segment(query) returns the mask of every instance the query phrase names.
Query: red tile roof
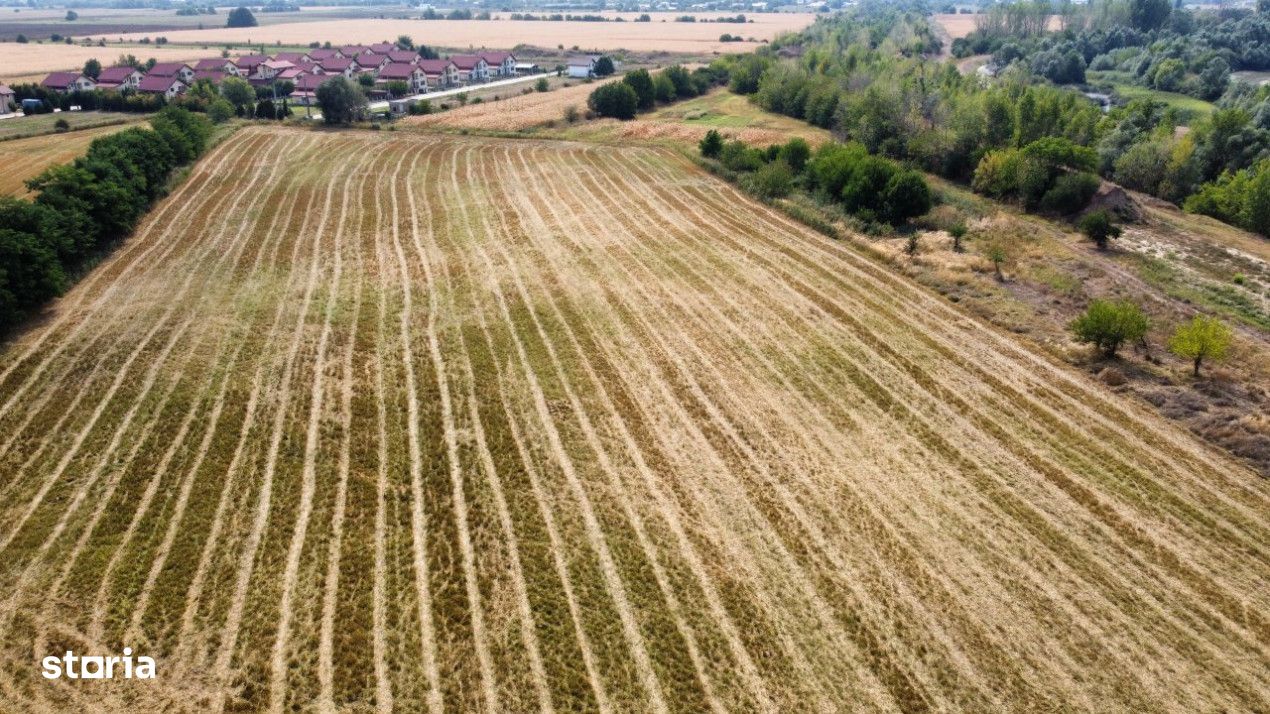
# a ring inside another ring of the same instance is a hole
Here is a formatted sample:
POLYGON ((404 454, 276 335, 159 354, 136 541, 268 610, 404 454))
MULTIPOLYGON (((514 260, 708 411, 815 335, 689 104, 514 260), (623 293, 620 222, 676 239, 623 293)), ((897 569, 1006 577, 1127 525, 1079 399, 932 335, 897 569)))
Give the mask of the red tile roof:
POLYGON ((80 78, 81 74, 73 72, 55 72, 50 74, 41 82, 41 86, 60 89, 64 89, 73 84, 80 78))
POLYGON ((374 52, 380 54, 385 54, 397 49, 396 45, 389 43, 377 43, 369 45, 369 49, 374 52))
POLYGON ((212 71, 223 70, 224 66, 232 61, 224 58, 205 58, 197 61, 193 66, 194 71, 212 71))
POLYGON ((447 67, 453 64, 450 60, 430 59, 421 59, 417 65, 428 74, 435 75, 439 75, 445 72, 447 67))
POLYGON ((274 54, 274 61, 286 61, 297 64, 305 60, 309 56, 305 53, 299 52, 282 52, 274 54))
POLYGON ((381 68, 378 74, 378 79, 410 79, 415 71, 420 69, 418 66, 407 63, 392 63, 381 68))
POLYGON ((179 83, 179 80, 174 77, 168 76, 161 76, 147 75, 140 83, 137 88, 140 92, 160 93, 164 93, 175 83, 179 83))
POLYGON ((389 60, 394 63, 416 63, 420 58, 416 52, 405 50, 394 50, 387 53, 389 60))
POLYGON ((183 69, 187 68, 193 70, 188 64, 180 62, 171 62, 167 63, 157 63, 146 72, 147 77, 153 76, 166 77, 174 77, 183 69))
POLYGON ((315 61, 319 61, 325 59, 335 58, 341 54, 339 50, 335 48, 323 48, 321 49, 313 49, 308 54, 311 59, 315 61))
POLYGON ((487 63, 492 66, 496 65, 500 65, 508 58, 515 59, 513 55, 509 52, 482 52, 479 56, 486 60, 487 63))
POLYGON ((113 84, 120 84, 131 76, 134 72, 139 71, 134 68, 129 66, 115 66, 102 69, 97 79, 98 83, 113 84))
POLYGON ((470 70, 475 68, 482 59, 479 55, 454 55, 449 58, 460 70, 470 70))
POLYGON ((361 45, 347 45, 339 48, 340 52, 347 58, 351 58, 369 49, 369 47, 361 45))
POLYGON ((328 72, 335 72, 342 73, 353 64, 352 60, 345 58, 331 58, 320 61, 319 65, 322 69, 328 72))
POLYGON ((386 59, 389 59, 387 55, 371 52, 359 54, 355 60, 360 67, 377 67, 383 63, 386 59))
POLYGON ((254 55, 246 55, 233 59, 234 63, 241 69, 249 71, 253 70, 262 63, 268 60, 267 56, 260 54, 254 55))
POLYGON ((218 84, 227 76, 225 72, 218 70, 196 70, 194 74, 194 81, 205 79, 210 79, 213 83, 218 84))
POLYGON ((296 89, 304 91, 312 91, 326 81, 333 78, 329 75, 323 75, 307 74, 295 80, 296 89))

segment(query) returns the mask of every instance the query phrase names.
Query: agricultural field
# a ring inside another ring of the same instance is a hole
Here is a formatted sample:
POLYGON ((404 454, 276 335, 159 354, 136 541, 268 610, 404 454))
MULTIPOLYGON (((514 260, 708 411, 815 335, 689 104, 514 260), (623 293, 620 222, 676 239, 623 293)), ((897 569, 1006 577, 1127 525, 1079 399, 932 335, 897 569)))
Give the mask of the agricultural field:
MULTIPOLYGON (((46 38, 55 33, 76 38, 88 37, 111 39, 121 34, 140 31, 155 32, 225 25, 228 8, 220 9, 216 15, 177 15, 175 9, 160 10, 152 8, 132 9, 93 7, 76 7, 77 18, 71 22, 65 19, 66 9, 7 8, 0 9, 0 40, 11 40, 21 33, 33 40, 46 38)), ((261 25, 340 19, 350 19, 405 15, 401 5, 391 6, 305 6, 289 12, 260 12, 255 16, 261 25)))
POLYGON ((883 265, 750 201, 669 149, 394 132, 322 132, 252 126, 218 145, 121 249, 0 355, 0 710, 546 710, 577 711, 1256 710, 1269 708, 1270 483, 1180 429, 965 313, 883 265), (158 660, 157 680, 40 680, 38 654, 66 649, 118 652, 125 644, 158 660))
MULTIPOLYGON (((425 45, 449 48, 511 48, 523 45, 553 48, 559 45, 565 48, 579 47, 582 51, 595 50, 663 51, 695 53, 735 53, 751 51, 764 40, 769 40, 782 33, 802 29, 813 21, 815 15, 794 13, 760 13, 746 16, 753 20, 745 24, 702 22, 686 23, 674 22, 675 13, 650 13, 654 19, 647 23, 631 22, 638 14, 623 12, 626 22, 475 20, 413 20, 391 19, 336 20, 279 24, 252 28, 213 28, 165 32, 171 43, 205 45, 241 44, 249 41, 256 44, 306 45, 312 41, 331 42, 336 45, 385 41, 404 34, 425 45), (757 42, 719 42, 723 33, 740 34, 757 42)), ((722 13, 689 13, 701 19, 718 16, 722 13)), ((122 36, 126 40, 140 40, 147 32, 122 36)))
POLYGON ((98 111, 59 112, 17 117, 0 121, 0 142, 21 138, 32 137, 56 132, 56 124, 59 119, 66 121, 72 131, 138 121, 138 115, 130 113, 98 111))
POLYGON ((472 104, 428 115, 409 117, 403 121, 406 126, 505 131, 523 130, 563 121, 567 108, 572 107, 580 114, 586 111, 588 97, 597 87, 609 81, 621 81, 619 77, 610 80, 587 83, 577 83, 567 87, 559 87, 547 92, 534 92, 515 95, 509 98, 472 104))
MULTIPOLYGON (((88 59, 97 59, 105 66, 112 65, 120 55, 132 54, 142 60, 154 58, 159 62, 180 61, 189 61, 222 55, 219 48, 183 47, 144 45, 133 43, 108 43, 103 47, 56 43, 35 43, 21 44, 10 42, 0 42, 0 82, 12 84, 41 81, 48 72, 79 70, 88 59)), ((246 51, 233 51, 232 55, 246 54, 246 51)))
MULTIPOLYGON (((52 166, 69 162, 85 153, 89 145, 94 139, 126 129, 131 124, 117 123, 58 134, 49 134, 0 142, 0 195, 21 197, 28 194, 24 183, 52 166)), ((25 120, 8 120, 9 124, 25 120)), ((136 122, 135 114, 131 119, 136 122)))
POLYGON ((1128 73, 1107 71, 1091 71, 1087 73, 1089 84, 1108 87, 1124 102, 1145 98, 1153 99, 1179 111, 1184 120, 1191 121, 1208 116, 1215 110, 1214 104, 1188 95, 1148 88, 1131 82, 1128 73))

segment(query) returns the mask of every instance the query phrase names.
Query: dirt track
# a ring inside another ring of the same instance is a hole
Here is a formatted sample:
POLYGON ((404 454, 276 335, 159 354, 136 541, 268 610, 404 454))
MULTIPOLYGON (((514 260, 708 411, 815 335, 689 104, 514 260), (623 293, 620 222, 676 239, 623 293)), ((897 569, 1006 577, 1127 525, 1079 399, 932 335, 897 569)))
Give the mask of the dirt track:
POLYGON ((1214 450, 950 307, 938 297, 743 197, 668 151, 558 143, 250 128, 216 148, 120 251, 63 299, 48 320, 0 353, 0 710, 55 708, 161 709, 638 710, 1254 710, 1269 707, 1270 485, 1214 450), (110 655, 126 644, 159 660, 157 683, 45 681, 38 676, 39 657, 65 648, 110 655))

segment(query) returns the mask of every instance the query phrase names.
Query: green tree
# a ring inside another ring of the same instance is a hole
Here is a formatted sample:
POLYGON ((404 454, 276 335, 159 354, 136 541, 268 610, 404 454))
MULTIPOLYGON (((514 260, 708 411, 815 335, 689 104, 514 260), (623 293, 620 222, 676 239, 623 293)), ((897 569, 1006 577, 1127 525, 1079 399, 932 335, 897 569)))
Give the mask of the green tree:
POLYGON ((805 167, 811 155, 811 148, 807 141, 800 137, 794 137, 781 147, 779 154, 779 158, 786 162, 794 173, 801 173, 805 167))
POLYGON ((747 178, 746 186, 757 195, 764 198, 779 198, 788 195, 792 189, 793 183, 793 174, 788 164, 780 158, 775 161, 765 164, 747 178))
POLYGON ((710 158, 718 158, 723 146, 723 141, 722 137, 718 131, 714 129, 710 129, 699 143, 699 148, 703 157, 710 158))
POLYGON ((1172 10, 1171 0, 1129 0, 1129 19, 1134 28, 1144 31, 1148 31, 1160 28, 1167 22, 1172 10))
POLYGON ((1226 358, 1233 336, 1232 330, 1220 320, 1198 314, 1189 322, 1178 325, 1169 342, 1168 348, 1175 355, 1192 361, 1194 377, 1200 376, 1201 363, 1205 360, 1219 361, 1226 358))
POLYGON ((405 96, 409 91, 409 85, 404 80, 395 80, 388 83, 387 88, 390 95, 395 98, 405 96))
POLYGON ((657 103, 669 103, 675 100, 676 92, 675 85, 667 75, 663 72, 658 74, 654 77, 654 92, 657 103))
POLYGON ((65 21, 74 21, 78 19, 78 13, 72 10, 68 10, 65 15, 65 21))
POLYGON ((602 56, 595 62, 594 72, 597 77, 604 77, 612 75, 616 71, 612 60, 607 56, 602 56))
POLYGON ((1092 301, 1085 312, 1069 324, 1069 328, 1079 342, 1093 344, 1106 358, 1114 357, 1121 346, 1127 342, 1136 342, 1144 338, 1149 327, 1149 319, 1135 303, 1127 300, 1103 300, 1097 299, 1092 301))
POLYGON ((627 73, 621 80, 633 89, 638 97, 638 110, 645 111, 653 108, 655 104, 655 96, 652 78, 646 69, 638 69, 627 73))
POLYGON ((101 63, 95 59, 86 60, 82 73, 86 76, 94 80, 98 78, 102 69, 101 63))
POLYGON ((374 88, 375 80, 374 76, 368 73, 364 73, 357 76, 357 84, 366 89, 374 88))
POLYGON ((416 49, 413 41, 411 37, 403 34, 398 37, 395 44, 399 50, 408 51, 413 51, 416 49))
POLYGON ((536 80, 534 86, 535 91, 542 93, 549 91, 550 87, 547 78, 543 77, 536 80))
POLYGON ((930 210, 932 203, 931 193, 925 180, 917 171, 902 171, 892 176, 885 189, 882 202, 883 210, 881 217, 886 221, 897 226, 909 219, 926 213, 930 210))
POLYGON ((226 27, 233 28, 255 27, 259 24, 251 11, 246 7, 240 7, 228 12, 226 27))
POLYGON ((1100 209, 1091 212, 1082 217, 1077 225, 1080 231, 1097 245, 1100 250, 1105 250, 1108 246, 1110 240, 1121 235, 1121 229, 1113 223, 1110 214, 1104 209, 1100 209))
POLYGON ((591 93, 588 99, 588 107, 598 115, 626 120, 634 118, 638 107, 638 97, 635 91, 629 85, 619 82, 614 82, 599 87, 591 93))
POLYGON ((324 122, 329 125, 348 124, 364 118, 367 108, 367 99, 361 88, 341 75, 337 75, 318 86, 316 93, 318 102, 322 112, 324 122))
POLYGON ((222 82, 220 88, 221 96, 234 106, 236 112, 241 115, 245 113, 247 107, 254 107, 256 96, 255 91, 247 81, 239 77, 226 77, 222 82))
POLYGON ((235 108, 229 101, 223 98, 217 98, 208 105, 207 112, 208 117, 215 123, 222 123, 234 117, 235 115, 235 108))

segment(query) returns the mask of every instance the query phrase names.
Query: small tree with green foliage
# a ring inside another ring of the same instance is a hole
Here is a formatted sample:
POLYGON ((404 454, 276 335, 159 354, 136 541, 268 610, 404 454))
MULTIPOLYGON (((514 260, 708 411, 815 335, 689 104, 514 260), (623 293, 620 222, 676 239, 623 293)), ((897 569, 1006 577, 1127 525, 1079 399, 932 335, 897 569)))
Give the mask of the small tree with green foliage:
POLYGON ((652 77, 646 69, 638 69, 628 73, 623 77, 622 81, 634 90, 638 99, 638 109, 643 112, 655 107, 655 95, 652 77))
POLYGON ((90 59, 85 62, 82 73, 86 76, 94 80, 98 78, 102 69, 101 63, 95 59, 90 59))
POLYGON ((1087 237, 1095 243, 1100 250, 1106 250, 1110 240, 1119 237, 1123 231, 1113 223, 1110 214, 1104 208, 1086 214, 1078 223, 1079 230, 1087 237))
POLYGON ((222 123, 234 117, 235 115, 235 108, 230 102, 223 98, 216 98, 208 105, 207 112, 208 117, 215 123, 222 123))
POLYGON ((607 56, 602 56, 595 62, 594 72, 597 77, 604 77, 612 75, 616 71, 612 60, 607 56))
POLYGON ((1105 300, 1097 299, 1092 301, 1085 312, 1069 324, 1069 328, 1079 342, 1093 344, 1107 358, 1114 357, 1121 346, 1127 342, 1136 342, 1144 338, 1149 327, 1149 319, 1136 304, 1128 300, 1105 300))
POLYGON ((699 143, 699 148, 703 157, 710 158, 718 158, 723 147, 723 140, 721 135, 716 129, 710 129, 699 143))
POLYGON ((811 155, 811 148, 807 141, 800 137, 793 137, 781 147, 779 153, 779 158, 785 161, 794 173, 801 173, 805 167, 811 155))
POLYGON ((1201 365, 1204 360, 1219 361, 1225 359, 1232 341, 1233 333, 1227 325, 1215 318, 1200 315, 1177 327, 1169 342, 1168 347, 1173 354, 1193 362, 1193 376, 1199 377, 1201 365))
POLYGON ((542 93, 549 91, 549 81, 544 77, 535 80, 534 87, 535 91, 542 93))
POLYGON ((963 239, 969 230, 964 222, 958 222, 949 228, 949 233, 953 240, 953 251, 960 253, 965 251, 962 243, 963 239))
POLYGON ((999 244, 994 244, 988 248, 987 258, 992 262, 998 282, 1004 282, 1004 276, 1002 267, 1009 257, 1004 247, 999 244))
POLYGON ((256 27, 258 22, 250 10, 246 7, 241 6, 230 11, 227 17, 227 22, 226 27, 233 28, 256 27))
POLYGON ((599 87, 591 93, 588 99, 588 106, 592 111, 601 116, 618 118, 624 120, 634 118, 638 107, 638 97, 635 91, 629 85, 619 82, 614 82, 599 87))
POLYGON ((318 86, 316 93, 318 102, 322 112, 324 122, 331 125, 352 123, 364 117, 367 109, 367 100, 361 88, 341 75, 337 75, 318 86))
POLYGON ((785 160, 777 159, 758 168, 745 182, 750 191, 763 198, 780 198, 788 195, 793 188, 793 173, 785 160))
POLYGON ((256 95, 252 86, 244 79, 237 77, 226 77, 222 82, 220 88, 221 96, 235 107, 236 113, 243 114, 246 108, 254 106, 256 95))

